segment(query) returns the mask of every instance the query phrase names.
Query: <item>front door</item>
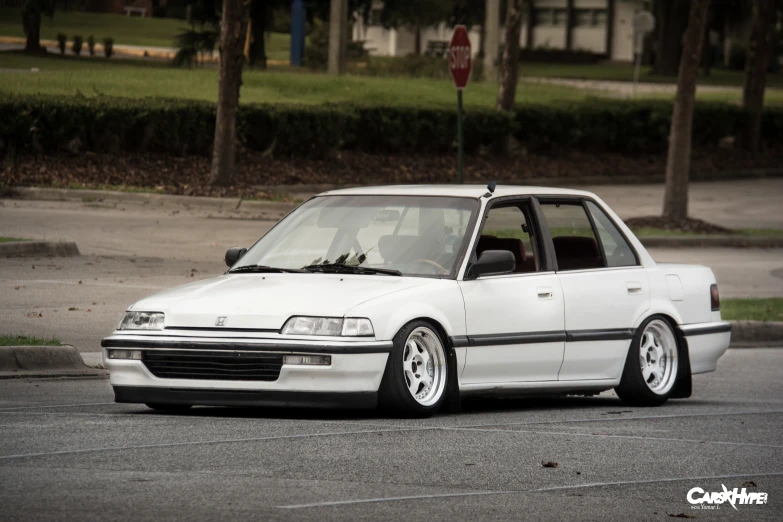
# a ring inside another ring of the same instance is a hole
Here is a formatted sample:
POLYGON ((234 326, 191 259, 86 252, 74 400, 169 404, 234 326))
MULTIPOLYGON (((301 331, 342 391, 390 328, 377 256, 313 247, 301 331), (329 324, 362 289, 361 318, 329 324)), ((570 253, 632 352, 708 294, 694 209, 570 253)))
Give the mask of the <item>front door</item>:
POLYGON ((553 271, 542 272, 541 239, 528 203, 524 200, 510 201, 496 202, 484 216, 483 228, 473 255, 478 255, 487 250, 509 250, 515 255, 516 267, 514 273, 460 281, 465 307, 468 339, 467 358, 460 382, 464 385, 484 385, 542 381, 555 381, 563 360, 564 344, 564 301, 559 279, 553 271))

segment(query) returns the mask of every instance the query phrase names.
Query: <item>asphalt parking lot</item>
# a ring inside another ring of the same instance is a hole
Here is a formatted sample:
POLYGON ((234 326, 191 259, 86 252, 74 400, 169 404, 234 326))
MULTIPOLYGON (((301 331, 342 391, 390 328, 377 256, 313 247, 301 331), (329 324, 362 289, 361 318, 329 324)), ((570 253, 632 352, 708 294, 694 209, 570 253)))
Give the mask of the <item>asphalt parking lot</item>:
POLYGON ((610 393, 591 398, 473 399, 460 414, 444 414, 425 420, 390 419, 375 412, 199 408, 182 415, 159 414, 142 406, 114 404, 110 386, 106 380, 36 380, 14 379, 0 381, 0 518, 7 520, 150 520, 154 519, 353 520, 667 520, 678 514, 702 520, 781 520, 783 492, 783 349, 734 349, 721 359, 717 372, 695 377, 694 397, 651 409, 625 407, 610 393), (767 505, 722 505, 716 510, 693 510, 685 497, 692 487, 721 492, 723 486, 768 493, 767 505), (557 467, 544 467, 541 462, 557 462, 557 467))

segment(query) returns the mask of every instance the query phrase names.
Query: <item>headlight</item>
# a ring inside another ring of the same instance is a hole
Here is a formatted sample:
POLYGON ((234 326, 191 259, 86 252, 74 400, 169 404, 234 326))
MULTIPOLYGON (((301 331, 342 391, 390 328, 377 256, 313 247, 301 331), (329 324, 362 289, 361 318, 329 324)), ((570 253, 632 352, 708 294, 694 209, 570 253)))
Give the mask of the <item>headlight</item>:
POLYGON ((119 325, 117 330, 163 330, 164 326, 164 314, 157 312, 126 312, 119 325))
POLYGON ((365 318, 339 318, 294 316, 288 320, 282 330, 282 334, 287 335, 308 335, 331 336, 374 336, 374 331, 372 325, 369 319, 365 318))

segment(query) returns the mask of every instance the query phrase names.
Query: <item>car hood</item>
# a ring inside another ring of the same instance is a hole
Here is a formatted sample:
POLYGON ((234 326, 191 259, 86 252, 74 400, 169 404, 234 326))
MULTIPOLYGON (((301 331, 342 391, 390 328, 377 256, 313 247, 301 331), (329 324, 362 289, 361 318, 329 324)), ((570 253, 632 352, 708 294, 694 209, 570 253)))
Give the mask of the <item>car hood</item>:
POLYGON ((166 328, 216 328, 217 317, 225 317, 224 329, 248 329, 279 330, 288 318, 294 315, 342 317, 350 309, 366 301, 398 291, 432 283, 434 279, 377 275, 332 274, 307 273, 303 274, 273 274, 229 274, 196 282, 165 291, 135 303, 130 309, 137 311, 164 312, 166 328))

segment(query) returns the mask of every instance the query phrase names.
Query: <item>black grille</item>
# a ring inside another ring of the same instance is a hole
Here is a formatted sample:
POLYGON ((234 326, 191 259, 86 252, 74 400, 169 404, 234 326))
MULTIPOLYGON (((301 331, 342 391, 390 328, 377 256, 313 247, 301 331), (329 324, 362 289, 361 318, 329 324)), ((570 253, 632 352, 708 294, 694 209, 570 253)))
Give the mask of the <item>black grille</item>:
POLYGON ((278 379, 283 361, 283 355, 276 354, 244 352, 198 351, 148 350, 143 352, 142 361, 155 377, 165 378, 244 381, 274 381, 278 379))

